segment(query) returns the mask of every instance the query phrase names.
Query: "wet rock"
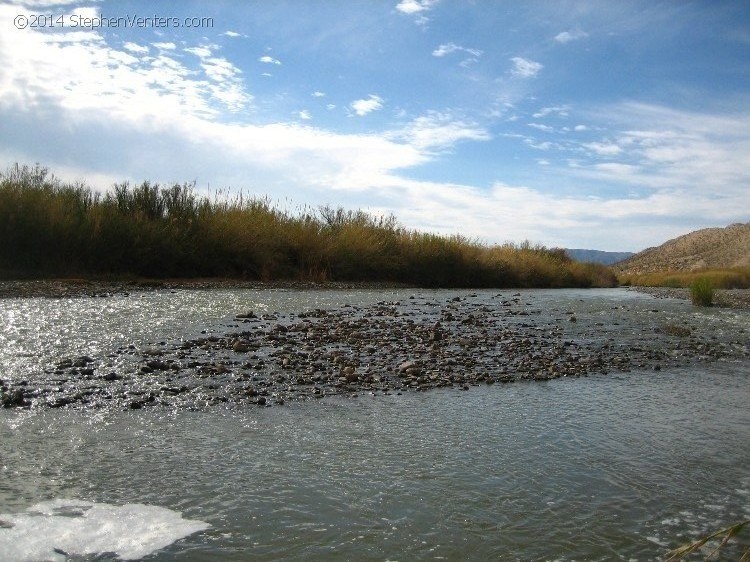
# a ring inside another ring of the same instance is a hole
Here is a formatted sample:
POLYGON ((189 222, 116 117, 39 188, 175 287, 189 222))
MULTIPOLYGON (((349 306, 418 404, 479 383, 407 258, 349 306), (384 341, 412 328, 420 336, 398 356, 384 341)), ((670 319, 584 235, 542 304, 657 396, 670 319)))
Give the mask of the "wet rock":
POLYGON ((16 388, 7 392, 3 392, 0 396, 0 405, 5 408, 16 407, 25 405, 24 394, 21 389, 16 388))
POLYGON ((163 371, 169 369, 169 364, 163 361, 159 360, 150 360, 146 362, 146 366, 153 371, 163 371))
POLYGON ((95 362, 93 361, 95 360, 88 356, 81 356, 77 358, 72 362, 72 367, 78 367, 76 368, 85 367, 89 364, 95 362))

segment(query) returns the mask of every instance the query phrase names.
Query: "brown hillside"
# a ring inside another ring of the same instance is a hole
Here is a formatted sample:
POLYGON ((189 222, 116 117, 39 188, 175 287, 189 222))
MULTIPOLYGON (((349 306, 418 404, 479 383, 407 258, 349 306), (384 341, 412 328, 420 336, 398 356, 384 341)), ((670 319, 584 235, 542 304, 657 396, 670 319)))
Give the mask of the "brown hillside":
POLYGON ((724 228, 709 228, 696 231, 668 241, 660 246, 647 249, 616 265, 615 269, 628 274, 639 274, 663 271, 691 271, 708 268, 719 269, 750 266, 750 222, 745 224, 736 223, 724 228))

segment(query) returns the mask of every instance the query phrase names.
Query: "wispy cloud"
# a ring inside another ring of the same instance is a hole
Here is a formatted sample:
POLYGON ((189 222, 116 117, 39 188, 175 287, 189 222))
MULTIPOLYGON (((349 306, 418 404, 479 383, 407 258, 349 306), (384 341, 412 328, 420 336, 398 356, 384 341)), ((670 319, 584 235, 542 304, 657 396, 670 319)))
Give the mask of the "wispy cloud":
POLYGON ((131 52, 138 54, 145 54, 149 52, 149 47, 130 42, 125 42, 122 47, 131 52))
POLYGON ((403 14, 414 16, 416 23, 421 26, 425 26, 429 21, 427 14, 438 1, 439 0, 401 0, 396 6, 396 10, 403 14))
POLYGON ((323 92, 319 91, 316 91, 311 94, 312 97, 321 98, 326 96, 327 95, 323 92))
POLYGON ((513 67, 510 72, 515 76, 523 78, 533 78, 540 72, 543 67, 541 63, 520 57, 514 57, 510 59, 513 64, 513 67))
POLYGON ((245 35, 234 31, 228 30, 221 34, 225 36, 232 38, 244 37, 248 37, 245 35))
MULTIPOLYGON (((735 197, 740 195, 745 208, 750 208, 750 173, 745 155, 750 154, 750 113, 717 114, 681 111, 655 105, 630 102, 615 105, 593 112, 593 116, 619 126, 619 131, 609 131, 610 138, 580 144, 582 149, 591 153, 595 157, 608 159, 604 167, 597 160, 578 166, 576 171, 602 180, 631 183, 636 186, 658 189, 683 189, 698 195, 707 192, 735 197)), ((741 204, 738 199, 732 205, 741 204)))
POLYGON ((557 115, 558 117, 567 118, 569 114, 570 107, 566 105, 567 106, 559 106, 545 107, 536 112, 532 116, 536 119, 542 118, 550 115, 557 115))
POLYGON ((401 139, 422 151, 440 151, 450 148, 458 142, 467 140, 480 141, 490 140, 491 136, 485 128, 474 122, 455 118, 448 113, 430 112, 415 119, 402 129, 388 134, 389 138, 401 139))
POLYGON ((583 39, 589 36, 587 33, 580 30, 576 30, 574 31, 565 31, 557 34, 553 39, 557 42, 563 44, 573 41, 583 39))
POLYGON ((371 94, 367 99, 360 99, 353 101, 350 105, 351 109, 359 116, 364 116, 374 111, 380 110, 383 106, 383 99, 376 95, 371 94))
POLYGON ((441 58, 456 52, 461 53, 468 53, 470 56, 464 59, 460 62, 460 66, 466 67, 479 61, 479 57, 483 54, 483 51, 478 49, 464 47, 452 42, 448 42, 450 43, 442 44, 432 52, 432 56, 441 58))
POLYGON ((191 53, 200 58, 203 59, 211 56, 212 53, 211 46, 201 45, 202 46, 184 48, 185 52, 191 53))
POLYGON ((310 120, 313 118, 308 110, 302 110, 298 112, 298 117, 303 120, 310 120))
POLYGON ((268 64, 281 65, 281 61, 268 55, 264 55, 260 57, 259 57, 258 61, 262 63, 268 64))
POLYGON ((526 124, 530 127, 535 128, 544 132, 554 132, 554 128, 548 125, 543 124, 534 122, 533 122, 526 124))
POLYGON ((436 57, 443 57, 449 54, 456 52, 466 52, 476 57, 480 56, 484 52, 478 49, 468 48, 456 44, 452 42, 448 42, 450 43, 442 44, 432 52, 432 55, 436 57))
POLYGON ((433 5, 437 3, 438 0, 402 0, 397 4, 396 8, 399 12, 410 15, 417 14, 421 14, 431 9, 433 5))

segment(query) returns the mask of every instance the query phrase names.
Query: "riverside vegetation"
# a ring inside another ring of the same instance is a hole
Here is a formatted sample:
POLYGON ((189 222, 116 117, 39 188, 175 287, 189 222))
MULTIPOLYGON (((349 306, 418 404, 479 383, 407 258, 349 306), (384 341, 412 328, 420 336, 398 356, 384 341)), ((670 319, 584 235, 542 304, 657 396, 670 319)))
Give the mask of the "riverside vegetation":
POLYGON ((618 278, 621 284, 637 286, 642 290, 656 296, 667 296, 681 298, 689 298, 695 306, 710 306, 716 304, 741 308, 750 308, 750 300, 747 289, 750 289, 750 268, 738 268, 689 271, 670 271, 635 274, 619 273, 618 278))
POLYGON ((364 212, 322 207, 293 213, 276 208, 266 199, 218 194, 212 200, 195 193, 193 184, 160 185, 146 181, 135 187, 123 182, 102 195, 81 183, 63 183, 44 167, 15 165, 0 175, 0 276, 8 278, 83 276, 115 277, 132 276, 163 278, 227 277, 263 280, 398 282, 429 287, 605 287, 617 284, 616 276, 605 266, 573 262, 560 250, 525 243, 488 246, 459 235, 444 236, 412 230, 401 227, 393 216, 379 217, 364 212))

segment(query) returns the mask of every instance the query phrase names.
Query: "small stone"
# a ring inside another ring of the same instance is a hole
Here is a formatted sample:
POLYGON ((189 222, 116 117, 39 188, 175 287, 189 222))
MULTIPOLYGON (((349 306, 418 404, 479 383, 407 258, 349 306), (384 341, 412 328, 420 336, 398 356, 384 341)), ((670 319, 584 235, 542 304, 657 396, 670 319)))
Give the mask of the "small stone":
POLYGON ((246 343, 240 340, 236 340, 238 341, 235 341, 232 347, 233 351, 234 351, 238 353, 244 353, 248 352, 250 348, 249 347, 246 343))
POLYGON ((81 356, 76 359, 72 364, 73 367, 85 367, 90 363, 94 361, 91 357, 85 356, 81 356))
POLYGON ((405 361, 399 365, 398 370, 400 372, 405 372, 409 370, 410 369, 417 368, 417 363, 414 361, 405 361))

